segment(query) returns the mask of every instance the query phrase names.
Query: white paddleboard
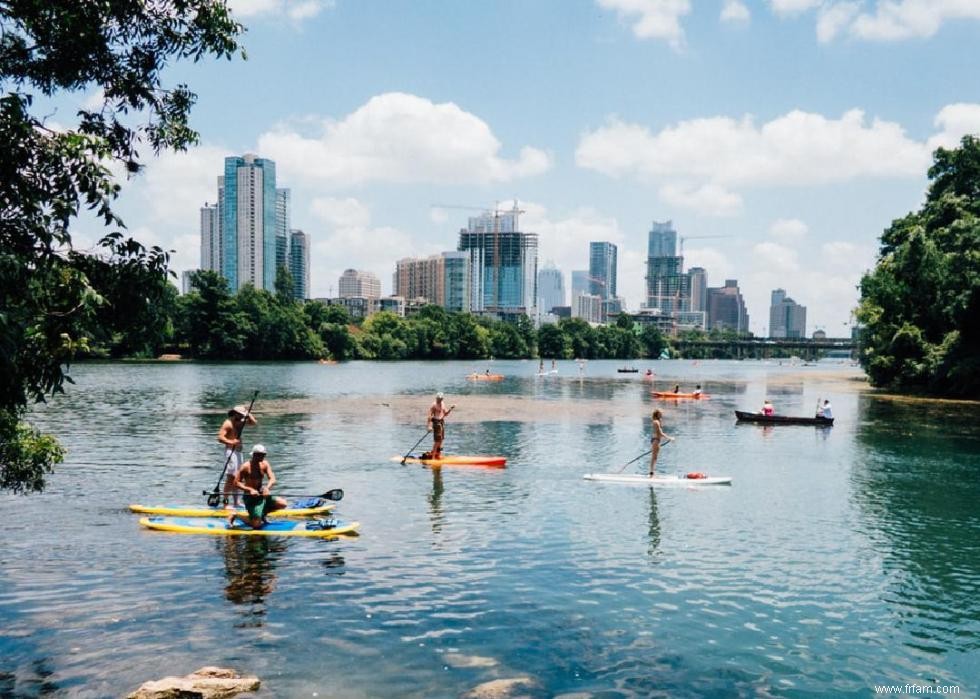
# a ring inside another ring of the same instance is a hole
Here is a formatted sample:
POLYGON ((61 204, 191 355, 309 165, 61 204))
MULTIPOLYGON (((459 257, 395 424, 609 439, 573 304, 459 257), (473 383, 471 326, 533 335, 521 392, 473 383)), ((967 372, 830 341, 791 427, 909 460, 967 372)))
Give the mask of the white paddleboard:
POLYGON ((652 486, 680 486, 731 485, 732 477, 715 477, 689 478, 685 476, 667 475, 656 475, 652 477, 646 475, 632 474, 600 473, 589 473, 582 477, 587 480, 618 483, 627 483, 644 484, 652 486))

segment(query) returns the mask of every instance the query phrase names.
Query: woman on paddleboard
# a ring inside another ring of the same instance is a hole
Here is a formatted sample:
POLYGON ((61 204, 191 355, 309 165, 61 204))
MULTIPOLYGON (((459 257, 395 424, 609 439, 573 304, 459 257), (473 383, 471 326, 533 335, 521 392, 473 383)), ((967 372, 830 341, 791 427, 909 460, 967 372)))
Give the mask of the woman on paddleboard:
POLYGON ((658 409, 653 411, 652 418, 652 427, 653 433, 651 439, 651 458, 649 470, 649 475, 652 479, 655 473, 655 466, 658 459, 661 443, 662 440, 673 441, 674 439, 663 432, 661 423, 662 415, 661 411, 658 409))

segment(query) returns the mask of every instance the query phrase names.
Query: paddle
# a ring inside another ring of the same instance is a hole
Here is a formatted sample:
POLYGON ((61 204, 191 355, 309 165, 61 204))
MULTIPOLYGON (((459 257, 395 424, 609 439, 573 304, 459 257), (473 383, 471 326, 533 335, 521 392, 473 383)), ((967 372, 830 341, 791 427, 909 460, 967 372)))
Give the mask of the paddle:
POLYGON ((325 500, 338 501, 342 500, 344 496, 344 491, 338 488, 329 490, 321 494, 310 495, 308 494, 274 493, 274 495, 285 497, 297 498, 302 497, 317 498, 325 500))
MULTIPOLYGON (((625 468, 634 463, 645 456, 649 455, 652 451, 652 449, 645 452, 632 460, 628 462, 621 468, 614 473, 621 473, 625 468)), ((663 447, 670 443, 671 440, 667 440, 662 442, 660 446, 663 447)))
MULTIPOLYGON (((416 443, 402 458, 400 462, 401 465, 405 465, 406 461, 412 453, 418 446, 427 436, 431 431, 427 427, 426 431, 420 439, 416 443)), ((443 417, 448 416, 456 406, 452 405, 446 412, 443 417)))
MULTIPOLYGON (((207 495, 207 506, 214 507, 220 503, 221 498, 220 491, 221 482, 224 477, 231 459, 234 455, 234 449, 231 449, 224 465, 221 473, 212 492, 202 491, 202 495, 207 495)), ((240 440, 244 427, 247 422, 247 418, 251 413, 256 398, 259 391, 256 389, 253 395, 244 419, 241 425, 236 431, 236 439, 240 440)))

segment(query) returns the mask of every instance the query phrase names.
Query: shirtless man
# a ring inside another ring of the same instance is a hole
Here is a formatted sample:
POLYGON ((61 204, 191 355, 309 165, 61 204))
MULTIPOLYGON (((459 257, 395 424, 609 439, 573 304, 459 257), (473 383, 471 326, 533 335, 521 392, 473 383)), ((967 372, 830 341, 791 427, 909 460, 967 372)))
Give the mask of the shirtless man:
POLYGON ((271 512, 285 508, 288 504, 284 499, 271 496, 270 491, 276 480, 272 467, 265 459, 267 452, 263 445, 258 444, 253 447, 250 460, 238 470, 233 482, 235 487, 245 491, 244 500, 247 517, 233 511, 228 518, 228 527, 234 526, 237 517, 254 529, 259 529, 263 526, 266 516, 271 512), (263 477, 268 477, 268 483, 263 485, 263 477))
POLYGON ((228 506, 230 494, 233 501, 231 506, 238 507, 238 492, 233 487, 234 478, 243 462, 241 434, 245 424, 256 426, 257 422, 246 406, 239 405, 228 411, 228 416, 219 429, 217 440, 225 446, 224 452, 227 464, 226 477, 224 488, 224 501, 228 506))
POLYGON ((437 393, 435 401, 429 409, 427 420, 427 429, 433 433, 433 445, 431 453, 427 457, 423 454, 423 458, 440 459, 442 452, 442 445, 445 434, 445 419, 455 407, 455 404, 446 410, 443 403, 444 397, 441 392, 437 393))

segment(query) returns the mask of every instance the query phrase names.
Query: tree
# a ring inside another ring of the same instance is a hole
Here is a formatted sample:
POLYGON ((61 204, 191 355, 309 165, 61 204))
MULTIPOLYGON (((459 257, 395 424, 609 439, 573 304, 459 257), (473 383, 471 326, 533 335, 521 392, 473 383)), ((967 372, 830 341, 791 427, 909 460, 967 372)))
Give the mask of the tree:
POLYGON ((962 139, 960 149, 937 149, 929 175, 932 182, 923 208, 897 220, 882 234, 877 267, 862 278, 858 319, 864 326, 860 336, 860 360, 873 385, 952 396, 980 397, 980 332, 976 320, 980 315, 980 139, 968 135, 962 139))
POLYGON ((652 324, 645 324, 642 330, 639 339, 644 353, 647 357, 654 358, 659 358, 667 343, 662 334, 657 327, 652 324))
POLYGON ((571 358, 571 346, 567 337, 557 325, 551 323, 542 325, 538 332, 537 343, 540 356, 544 358, 571 358))
POLYGON ((132 175, 142 169, 140 149, 145 143, 155 154, 165 149, 182 149, 198 140, 187 119, 196 96, 184 85, 166 88, 161 73, 171 60, 233 56, 242 27, 233 21, 224 0, 182 0, 178 2, 45 0, 8 0, 0 3, 0 118, 0 348, 0 487, 17 492, 38 491, 44 488, 44 476, 61 458, 60 447, 22 422, 28 403, 60 392, 68 378, 65 368, 78 351, 87 349, 98 325, 123 332, 130 313, 156 304, 165 288, 159 281, 166 275, 167 253, 156 247, 148 249, 119 232, 124 226, 111 207, 120 189, 109 167, 113 163, 132 175), (46 97, 93 88, 101 89, 101 108, 79 110, 74 125, 55 126, 33 111, 35 94, 46 97), (73 248, 71 227, 84 206, 109 230, 93 252, 84 253, 73 248))

